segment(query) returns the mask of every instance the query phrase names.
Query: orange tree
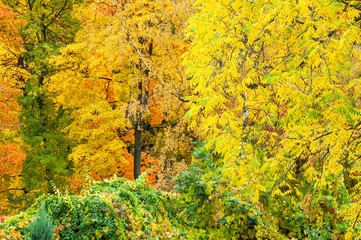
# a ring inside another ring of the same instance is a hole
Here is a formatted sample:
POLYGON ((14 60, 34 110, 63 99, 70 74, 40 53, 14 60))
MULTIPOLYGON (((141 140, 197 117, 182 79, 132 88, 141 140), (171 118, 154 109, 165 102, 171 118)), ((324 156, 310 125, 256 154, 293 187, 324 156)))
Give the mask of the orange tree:
POLYGON ((20 91, 15 80, 17 76, 21 76, 25 73, 15 67, 18 61, 17 57, 22 50, 22 40, 19 35, 18 28, 25 22, 17 18, 17 14, 6 9, 4 5, 0 3, 0 25, 2 30, 0 33, 0 75, 1 73, 0 82, 0 183, 0 214, 10 214, 15 207, 9 199, 12 196, 18 196, 23 194, 21 181, 19 176, 21 172, 23 162, 25 157, 24 153, 19 146, 19 140, 16 133, 20 126, 17 116, 20 110, 17 100, 20 91))

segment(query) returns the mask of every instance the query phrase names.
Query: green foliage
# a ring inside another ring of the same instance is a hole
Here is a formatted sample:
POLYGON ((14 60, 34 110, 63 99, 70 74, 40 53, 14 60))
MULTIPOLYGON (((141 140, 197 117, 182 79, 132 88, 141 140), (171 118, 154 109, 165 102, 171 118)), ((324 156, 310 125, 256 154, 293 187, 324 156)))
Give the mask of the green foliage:
POLYGON ((51 100, 43 90, 43 88, 37 84, 32 84, 28 81, 25 88, 24 96, 20 97, 19 101, 22 106, 21 114, 19 118, 24 125, 21 129, 21 133, 25 144, 24 148, 26 152, 27 156, 23 164, 22 178, 27 189, 39 189, 44 182, 48 184, 42 187, 45 191, 52 192, 52 182, 59 187, 65 183, 64 178, 70 174, 71 164, 67 160, 72 144, 66 137, 65 133, 60 130, 70 121, 67 117, 67 113, 60 109, 56 109, 51 100))
POLYGON ((242 202, 235 197, 231 189, 227 187, 228 183, 222 176, 223 172, 222 164, 219 160, 219 156, 213 155, 202 146, 195 150, 194 155, 197 161, 190 167, 188 171, 181 173, 177 180, 178 184, 175 189, 180 193, 180 198, 175 200, 180 212, 177 217, 181 223, 183 234, 188 239, 217 239, 221 238, 226 239, 256 239, 257 228, 264 227, 265 223, 261 219, 262 213, 258 210, 256 206, 246 202, 242 202))
POLYGON ((349 227, 340 214, 342 204, 347 201, 342 192, 337 195, 333 195, 325 190, 322 194, 310 193, 307 198, 299 200, 298 204, 293 202, 291 197, 270 196, 267 202, 265 196, 261 197, 263 204, 246 202, 235 193, 237 190, 229 187, 229 182, 224 178, 222 163, 217 155, 213 155, 203 147, 199 147, 194 151, 195 162, 188 170, 180 174, 177 179, 176 194, 168 194, 157 191, 147 184, 145 180, 145 174, 135 181, 116 177, 100 182, 96 182, 86 191, 79 196, 58 193, 57 195, 44 195, 37 199, 35 204, 25 212, 13 217, 6 219, 4 223, 0 223, 0 238, 9 239, 15 236, 25 237, 31 234, 32 222, 37 212, 41 215, 42 208, 47 209, 49 218, 53 219, 55 239, 157 239, 161 238, 172 239, 286 239, 292 238, 301 239, 330 239, 334 237, 343 235, 349 227), (277 230, 271 226, 277 221, 277 230))
POLYGON ((115 177, 111 179, 96 183, 87 191, 82 196, 66 195, 44 195, 38 199, 32 208, 29 208, 27 212, 6 220, 0 227, 4 227, 6 236, 5 239, 8 239, 12 232, 16 232, 20 235, 24 236, 29 234, 29 220, 35 215, 32 209, 39 205, 39 201, 44 201, 49 216, 53 219, 55 238, 74 240, 87 239, 156 239, 161 236, 165 236, 168 238, 175 238, 178 234, 171 222, 175 222, 175 211, 168 196, 156 191, 146 184, 144 173, 137 181, 130 181, 126 179, 115 177))
MULTIPOLYGON (((85 237, 90 239, 93 235, 100 239, 102 236, 107 239, 115 239, 119 237, 123 239, 147 239, 151 236, 159 235, 163 231, 168 232, 166 229, 162 230, 157 227, 157 223, 163 222, 165 228, 166 226, 168 217, 165 199, 160 193, 156 192, 145 184, 144 179, 135 182, 131 182, 121 178, 114 178, 110 180, 97 183, 87 192, 83 198, 72 196, 62 197, 56 196, 52 196, 47 199, 52 215, 56 221, 56 231, 62 239, 83 239, 85 237)), ((169 230, 171 229, 168 222, 169 230)))
MULTIPOLYGON (((347 191, 345 187, 341 187, 338 192, 333 191, 338 180, 330 181, 330 187, 328 188, 313 190, 316 186, 304 186, 305 192, 297 196, 285 195, 287 196, 269 195, 265 194, 260 198, 266 212, 266 220, 277 224, 279 233, 289 238, 306 239, 331 239, 337 236, 344 236, 347 230, 351 227, 349 222, 343 220, 343 215, 340 214, 344 207, 351 202, 351 198, 347 196, 347 191)), ((283 191, 287 191, 287 187, 282 185, 283 191)))
POLYGON ((30 235, 31 240, 50 240, 54 239, 53 236, 54 227, 52 223, 52 220, 48 218, 47 210, 45 208, 44 202, 42 202, 40 208, 38 212, 38 217, 31 223, 29 227, 30 235))
MULTIPOLYGON (((40 43, 49 42, 55 43, 57 42, 64 43, 73 41, 75 34, 79 28, 79 24, 76 18, 72 17, 73 6, 82 2, 82 0, 56 0, 44 1, 36 0, 30 1, 8 0, 2 0, 3 3, 12 8, 13 11, 19 13, 21 18, 26 21, 26 25, 21 30, 22 37, 27 43, 34 42, 40 43)), ((30 43, 28 47, 31 47, 30 43)))
POLYGON ((60 196, 51 196, 46 200, 51 210, 51 214, 55 220, 55 233, 59 235, 61 239, 82 239, 84 238, 89 239, 93 236, 103 236, 107 239, 115 239, 117 235, 117 230, 116 219, 114 211, 110 211, 110 206, 97 195, 92 195, 82 199, 75 196, 68 196, 64 198, 60 196))
POLYGON ((26 1, 10 0, 5 0, 1 2, 14 12, 18 13, 18 17, 25 20, 24 24, 20 26, 19 33, 23 47, 23 51, 18 58, 17 67, 26 74, 18 76, 18 85, 22 86, 23 96, 19 97, 19 102, 21 109, 19 119, 22 124, 20 132, 24 143, 23 147, 26 153, 27 157, 23 164, 22 177, 27 191, 43 189, 39 192, 52 192, 52 188, 51 184, 56 184, 59 188, 64 182, 64 177, 70 174, 71 163, 66 161, 71 149, 71 142, 67 139, 66 134, 63 129, 69 122, 68 113, 62 110, 62 108, 54 105, 52 98, 46 90, 49 78, 55 71, 53 67, 48 61, 51 56, 58 54, 61 47, 73 41, 76 32, 79 28, 78 21, 72 17, 73 6, 83 1, 75 0, 26 1), (47 184, 45 187, 43 183, 47 184))

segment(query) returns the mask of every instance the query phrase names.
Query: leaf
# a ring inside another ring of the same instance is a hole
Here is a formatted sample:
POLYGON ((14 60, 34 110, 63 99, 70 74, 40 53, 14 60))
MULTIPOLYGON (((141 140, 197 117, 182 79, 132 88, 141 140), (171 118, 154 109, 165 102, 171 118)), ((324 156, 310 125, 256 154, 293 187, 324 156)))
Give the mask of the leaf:
POLYGON ((103 232, 107 233, 109 231, 109 227, 107 226, 102 228, 103 232))
POLYGON ((101 239, 102 235, 98 229, 95 230, 95 234, 97 238, 97 239, 101 239))

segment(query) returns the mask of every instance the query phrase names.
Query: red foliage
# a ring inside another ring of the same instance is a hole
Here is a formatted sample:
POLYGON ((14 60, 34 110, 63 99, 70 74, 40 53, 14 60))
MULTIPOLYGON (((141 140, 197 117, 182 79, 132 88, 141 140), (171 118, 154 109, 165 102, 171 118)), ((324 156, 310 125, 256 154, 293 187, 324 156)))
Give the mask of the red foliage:
POLYGON ((7 216, 4 216, 0 217, 0 223, 2 223, 9 217, 7 216))
POLYGON ((119 218, 120 216, 120 218, 124 217, 124 213, 118 208, 115 208, 116 211, 119 218))

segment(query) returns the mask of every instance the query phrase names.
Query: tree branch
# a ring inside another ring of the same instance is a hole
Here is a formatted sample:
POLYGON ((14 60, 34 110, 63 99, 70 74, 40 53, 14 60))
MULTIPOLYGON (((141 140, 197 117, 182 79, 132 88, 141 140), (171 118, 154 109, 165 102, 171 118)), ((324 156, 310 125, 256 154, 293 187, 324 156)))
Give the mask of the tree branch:
POLYGON ((0 124, 0 126, 11 127, 19 127, 24 125, 22 124, 18 124, 14 125, 8 124, 0 124))
POLYGON ((361 11, 361 7, 358 6, 353 4, 348 3, 347 1, 341 0, 340 2, 346 5, 361 11))

